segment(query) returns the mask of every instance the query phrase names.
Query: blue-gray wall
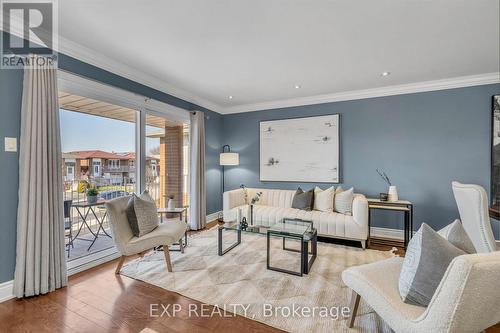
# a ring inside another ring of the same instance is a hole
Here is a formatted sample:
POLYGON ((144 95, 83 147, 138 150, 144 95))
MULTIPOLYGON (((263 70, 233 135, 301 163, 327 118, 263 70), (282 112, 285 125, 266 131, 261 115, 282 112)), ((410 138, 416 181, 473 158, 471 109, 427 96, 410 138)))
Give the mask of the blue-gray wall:
MULTIPOLYGON (((438 229, 459 216, 451 190, 451 180, 478 184, 490 189, 490 132, 492 109, 492 95, 500 92, 500 84, 448 90, 358 100, 225 115, 223 119, 224 143, 231 145, 232 151, 240 153, 240 166, 226 169, 226 190, 236 188, 241 184, 252 187, 295 189, 299 186, 308 189, 317 184, 270 182, 259 182, 259 121, 304 116, 322 115, 339 113, 341 117, 341 162, 342 184, 344 188, 353 186, 355 191, 376 197, 380 192, 387 192, 387 187, 375 172, 376 167, 385 171, 397 187, 401 198, 412 201, 415 206, 415 230, 423 221, 438 229)), ((402 219, 394 213, 375 212, 372 226, 394 228, 402 228, 402 219)), ((495 233, 499 236, 498 225, 494 225, 495 233)))
MULTIPOLYGON (((18 153, 6 153, 3 148, 3 137, 19 137, 20 131, 20 117, 22 90, 23 72, 19 70, 3 69, 0 72, 0 137, 1 141, 0 160, 0 283, 13 279, 15 263, 16 243, 16 222, 18 194, 18 153)), ((221 180, 222 170, 218 163, 218 156, 222 141, 222 116, 216 113, 162 92, 121 77, 64 55, 60 55, 59 62, 60 68, 95 80, 189 110, 202 110, 205 114, 206 138, 206 176, 207 200, 207 214, 219 211, 222 206, 221 180)))

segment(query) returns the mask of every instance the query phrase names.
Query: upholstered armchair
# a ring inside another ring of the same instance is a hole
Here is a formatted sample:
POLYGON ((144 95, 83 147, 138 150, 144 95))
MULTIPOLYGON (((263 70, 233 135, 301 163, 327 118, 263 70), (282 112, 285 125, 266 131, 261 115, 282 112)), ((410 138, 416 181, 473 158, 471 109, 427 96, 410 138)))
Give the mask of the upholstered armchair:
POLYGON ((403 258, 397 257, 382 261, 350 268, 342 273, 342 277, 347 286, 353 290, 351 302, 351 317, 348 321, 348 326, 353 327, 361 296, 373 309, 395 332, 408 333, 426 332, 445 333, 459 332, 464 333, 477 333, 500 322, 500 251, 484 254, 473 254, 460 256, 454 259, 448 268, 428 307, 422 307, 405 303, 401 299, 398 288, 398 284, 403 258))
POLYGON ((446 332, 477 333, 500 322, 500 257, 490 224, 487 205, 488 199, 484 189, 476 185, 464 185, 454 181, 452 185, 464 228, 471 239, 478 254, 463 255, 455 258, 449 266, 428 307, 422 307, 405 303, 401 299, 398 286, 399 278, 404 258, 399 257, 364 265, 349 268, 342 273, 342 278, 346 285, 352 289, 351 308, 351 316, 347 323, 350 328, 354 326, 357 311, 361 298, 396 332, 410 333, 425 332, 446 332))
MULTIPOLYGON (((169 251, 169 246, 178 242, 182 243, 182 238, 186 230, 187 225, 181 221, 169 221, 161 224, 151 232, 143 236, 139 237, 134 236, 128 222, 126 214, 126 208, 130 197, 120 197, 107 202, 106 205, 114 241, 121 256, 117 267, 115 273, 119 273, 126 257, 134 255, 142 256, 147 251, 159 246, 163 246, 163 250, 167 266, 167 271, 172 272, 172 266, 169 251)), ((182 252, 184 250, 183 246, 180 246, 182 252)))
POLYGON ((460 215, 461 222, 468 235, 471 239, 478 253, 485 253, 499 250, 493 234, 490 222, 488 207, 488 199, 486 191, 481 186, 469 184, 462 184, 456 181, 451 184, 460 215))

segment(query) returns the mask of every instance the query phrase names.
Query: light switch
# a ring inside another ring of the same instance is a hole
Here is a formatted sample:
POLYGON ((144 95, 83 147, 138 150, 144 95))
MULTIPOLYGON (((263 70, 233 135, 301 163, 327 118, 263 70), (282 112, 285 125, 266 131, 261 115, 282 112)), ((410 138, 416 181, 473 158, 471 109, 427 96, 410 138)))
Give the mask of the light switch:
POLYGON ((17 152, 17 138, 7 137, 5 137, 5 152, 17 152))

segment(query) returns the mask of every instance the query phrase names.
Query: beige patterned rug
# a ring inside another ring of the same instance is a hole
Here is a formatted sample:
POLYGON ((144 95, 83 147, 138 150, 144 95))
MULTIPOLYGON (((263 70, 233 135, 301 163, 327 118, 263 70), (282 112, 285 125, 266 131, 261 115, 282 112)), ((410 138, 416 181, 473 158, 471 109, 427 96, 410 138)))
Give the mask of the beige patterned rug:
MULTIPOLYGON (((174 273, 167 273, 163 252, 152 253, 129 263, 123 267, 121 274, 170 290, 207 304, 215 305, 226 310, 289 332, 387 332, 391 331, 375 313, 365 304, 361 302, 354 329, 347 329, 346 319, 341 313, 349 308, 350 290, 341 281, 341 272, 348 267, 381 260, 393 256, 391 252, 374 251, 318 242, 318 255, 309 274, 301 277, 277 272, 266 269, 266 239, 264 235, 242 234, 242 243, 222 257, 217 255, 217 228, 196 234, 189 238, 189 244, 185 253, 171 252, 174 273)), ((282 250, 281 239, 271 241, 272 265, 292 269, 298 267, 300 258, 297 253, 282 250)), ((226 232, 224 239, 226 245, 235 240, 236 233, 226 232)), ((287 247, 294 247, 293 242, 287 242, 287 247)))

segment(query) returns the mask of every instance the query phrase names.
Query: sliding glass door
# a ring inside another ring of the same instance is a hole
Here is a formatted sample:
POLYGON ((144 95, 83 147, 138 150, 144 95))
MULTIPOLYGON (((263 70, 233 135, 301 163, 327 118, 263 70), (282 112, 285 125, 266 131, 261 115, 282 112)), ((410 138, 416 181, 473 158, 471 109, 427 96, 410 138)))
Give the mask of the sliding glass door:
POLYGON ((65 204, 65 232, 67 240, 67 259, 71 266, 78 266, 103 255, 108 255, 116 252, 111 235, 106 209, 104 205, 105 201, 133 193, 137 191, 136 152, 137 143, 135 135, 139 111, 86 97, 61 91, 59 95, 63 177, 64 189, 63 196, 65 204), (86 194, 92 188, 97 190, 97 203, 90 204, 86 194))
POLYGON ((188 183, 188 175, 189 115, 187 111, 175 108, 163 103, 144 98, 134 94, 62 72, 59 81, 60 122, 62 146, 62 158, 61 165, 63 173, 64 191, 65 230, 67 243, 68 270, 72 273, 88 268, 98 263, 113 259, 118 256, 111 233, 105 202, 112 199, 148 190, 159 208, 173 207, 180 208, 189 206, 188 183), (90 188, 97 192, 96 198, 88 196, 90 188))

